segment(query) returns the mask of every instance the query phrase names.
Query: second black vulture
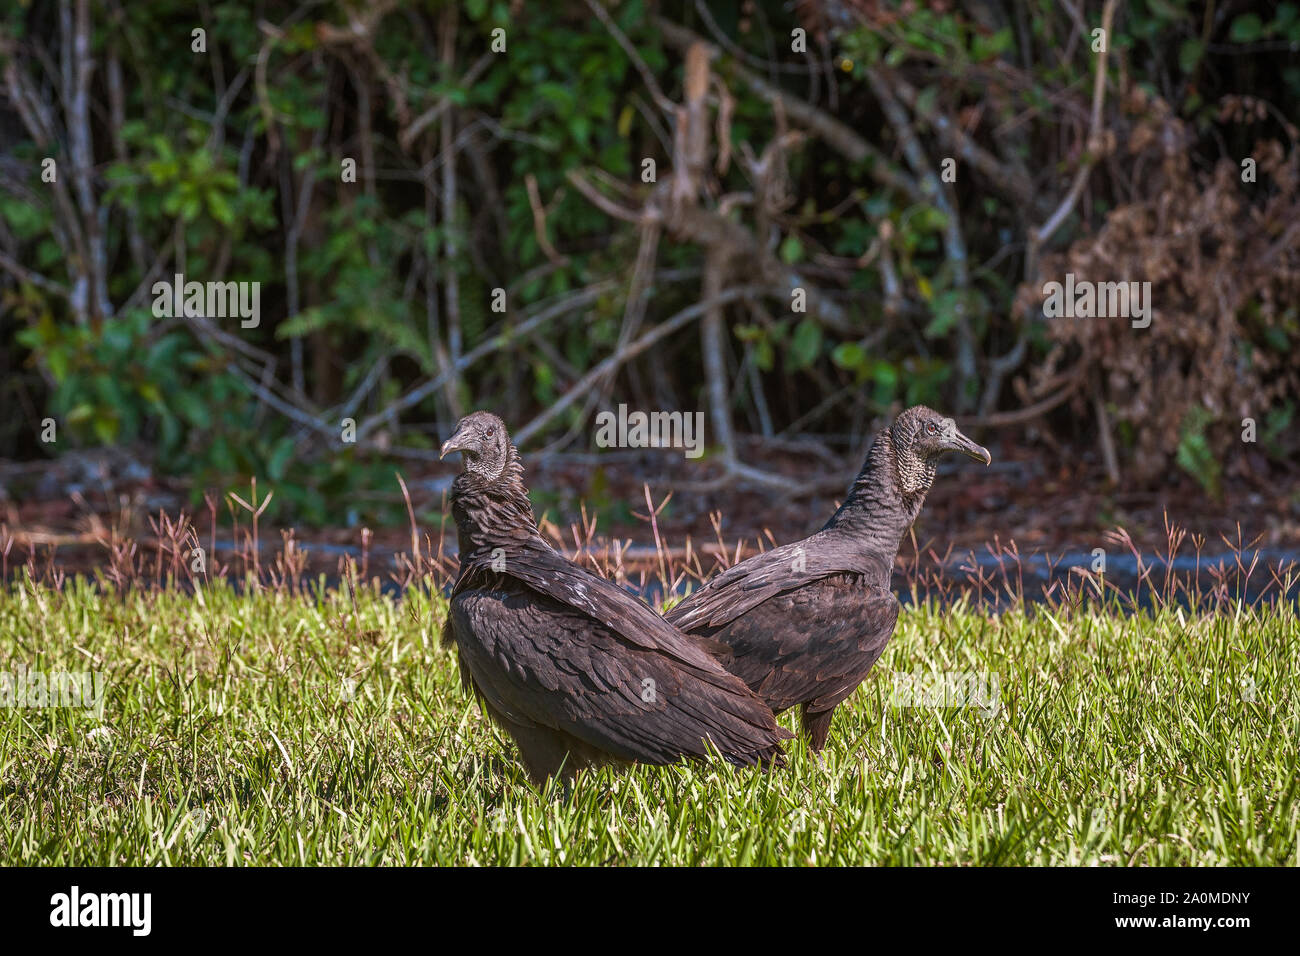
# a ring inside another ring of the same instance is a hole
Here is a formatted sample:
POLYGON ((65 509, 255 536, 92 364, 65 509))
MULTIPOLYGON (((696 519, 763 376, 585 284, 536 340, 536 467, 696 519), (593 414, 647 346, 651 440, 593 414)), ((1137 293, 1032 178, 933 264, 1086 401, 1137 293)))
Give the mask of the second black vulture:
POLYGON ((488 412, 476 412, 462 419, 441 453, 462 452, 464 468, 452 485, 451 500, 458 533, 461 563, 443 633, 443 644, 455 644, 463 685, 474 692, 485 712, 512 735, 531 778, 538 782, 558 773, 569 779, 584 766, 629 762, 664 764, 708 755, 711 747, 732 764, 747 766, 782 762, 781 740, 792 736, 777 725, 771 711, 743 683, 646 605, 617 585, 574 564, 550 546, 538 532, 523 478, 522 463, 501 419, 488 412))
POLYGON ((875 439, 849 495, 821 531, 804 540, 765 552, 735 565, 693 592, 665 616, 683 632, 720 643, 718 657, 778 714, 799 704, 803 729, 814 751, 824 748, 834 709, 864 680, 893 633, 900 607, 890 588, 893 565, 902 538, 917 516, 936 474, 936 462, 944 452, 955 451, 989 464, 989 452, 962 434, 951 420, 921 405, 907 409, 875 439))

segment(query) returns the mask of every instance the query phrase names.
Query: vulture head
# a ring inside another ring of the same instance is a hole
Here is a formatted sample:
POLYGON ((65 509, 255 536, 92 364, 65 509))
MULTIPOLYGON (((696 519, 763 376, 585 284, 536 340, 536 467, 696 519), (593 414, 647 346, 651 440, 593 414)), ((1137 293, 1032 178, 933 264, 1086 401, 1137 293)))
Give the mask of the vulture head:
POLYGON ((510 439, 504 422, 494 414, 484 411, 477 411, 462 418, 451 435, 441 446, 440 457, 444 457, 451 452, 458 451, 462 453, 465 470, 488 480, 494 480, 500 477, 506 468, 510 451, 510 439))
POLYGON ((890 428, 896 472, 905 493, 923 492, 928 489, 934 477, 939 456, 952 450, 989 465, 991 456, 987 449, 977 444, 958 430, 954 421, 924 406, 917 405, 901 413, 890 428))

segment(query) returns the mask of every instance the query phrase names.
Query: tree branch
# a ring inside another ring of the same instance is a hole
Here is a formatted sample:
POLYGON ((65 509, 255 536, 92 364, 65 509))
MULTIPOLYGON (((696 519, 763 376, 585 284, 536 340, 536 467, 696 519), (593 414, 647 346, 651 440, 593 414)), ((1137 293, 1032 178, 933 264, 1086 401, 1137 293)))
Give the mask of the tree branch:
POLYGON ((553 419, 580 398, 598 382, 631 359, 639 355, 657 342, 699 318, 710 310, 746 297, 761 295, 766 291, 760 286, 738 286, 725 290, 714 297, 696 303, 682 310, 617 351, 591 369, 549 408, 537 416, 515 434, 516 443, 522 445, 553 419))

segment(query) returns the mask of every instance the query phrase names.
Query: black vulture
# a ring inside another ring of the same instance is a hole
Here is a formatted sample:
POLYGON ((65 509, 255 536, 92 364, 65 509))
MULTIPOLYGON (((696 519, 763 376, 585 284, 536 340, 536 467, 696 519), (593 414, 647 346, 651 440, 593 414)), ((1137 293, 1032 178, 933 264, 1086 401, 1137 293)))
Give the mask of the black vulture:
POLYGON ((792 735, 778 726, 769 708, 694 641, 680 634, 653 609, 617 585, 574 564, 549 545, 537 531, 519 456, 500 418, 481 410, 462 419, 440 452, 461 451, 464 469, 452 484, 451 501, 459 538, 460 570, 453 591, 441 642, 456 646, 463 687, 474 693, 483 709, 514 738, 526 769, 536 783, 559 773, 568 781, 583 766, 640 762, 660 765, 708 755, 711 746, 730 763, 743 766, 783 764, 781 741, 792 735))
POLYGON ((684 633, 706 639, 726 668, 739 677, 777 713, 800 704, 803 730, 815 752, 824 748, 834 709, 863 681, 893 633, 900 606, 890 588, 893 565, 902 538, 917 516, 935 476, 938 456, 951 450, 990 464, 990 453, 958 431, 953 421, 921 405, 902 411, 891 427, 878 434, 846 500, 817 534, 742 561, 695 590, 665 616, 684 633))

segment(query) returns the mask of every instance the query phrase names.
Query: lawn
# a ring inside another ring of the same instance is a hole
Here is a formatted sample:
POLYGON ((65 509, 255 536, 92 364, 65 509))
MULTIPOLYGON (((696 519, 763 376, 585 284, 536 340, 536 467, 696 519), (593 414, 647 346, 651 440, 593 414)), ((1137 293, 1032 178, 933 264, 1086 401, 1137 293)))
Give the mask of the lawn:
POLYGON ((438 646, 443 599, 412 591, 402 600, 366 588, 306 597, 282 589, 241 594, 226 586, 123 593, 75 580, 58 590, 27 580, 0 591, 0 668, 16 688, 17 672, 100 672, 105 692, 93 708, 0 706, 0 862, 11 865, 582 864, 909 864, 1296 865, 1300 860, 1298 774, 1300 633, 1295 606, 1118 612, 1117 607, 1016 608, 994 615, 964 604, 907 608, 877 669, 837 717, 822 763, 793 743, 787 769, 767 774, 713 764, 588 774, 571 790, 535 790, 515 765, 511 743, 488 724, 460 688, 454 657, 438 646), (899 706, 906 674, 985 674, 986 706, 899 706))

